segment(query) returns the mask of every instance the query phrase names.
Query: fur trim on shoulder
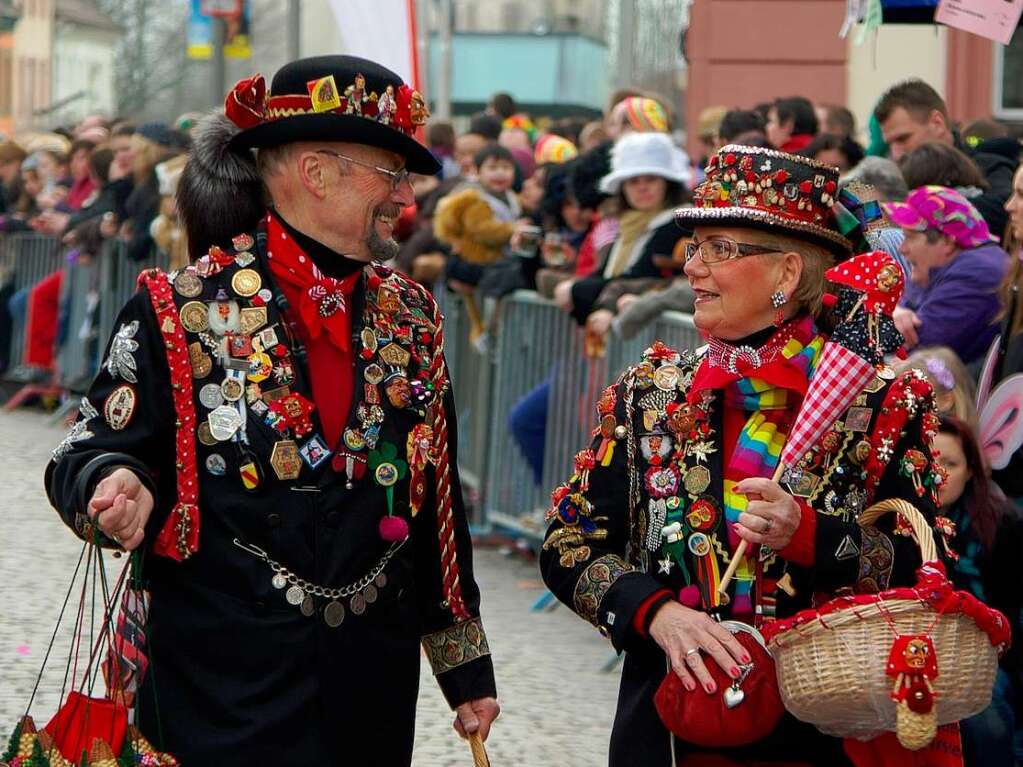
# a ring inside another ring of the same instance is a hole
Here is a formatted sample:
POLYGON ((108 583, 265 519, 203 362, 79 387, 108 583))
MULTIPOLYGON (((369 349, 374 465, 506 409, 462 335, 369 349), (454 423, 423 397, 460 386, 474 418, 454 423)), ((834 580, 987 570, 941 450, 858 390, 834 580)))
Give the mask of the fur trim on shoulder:
POLYGON ((266 207, 263 187, 252 151, 247 149, 232 150, 229 143, 239 129, 222 113, 213 113, 203 118, 197 129, 188 161, 181 176, 177 192, 178 209, 186 228, 190 252, 193 259, 207 252, 210 246, 228 244, 234 235, 254 229, 266 207))

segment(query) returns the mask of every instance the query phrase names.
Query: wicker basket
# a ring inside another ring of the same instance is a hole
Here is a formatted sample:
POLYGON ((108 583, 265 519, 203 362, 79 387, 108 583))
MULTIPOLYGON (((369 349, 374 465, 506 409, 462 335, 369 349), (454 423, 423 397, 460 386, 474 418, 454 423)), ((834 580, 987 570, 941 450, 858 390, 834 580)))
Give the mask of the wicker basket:
MULTIPOLYGON (((895 635, 930 634, 937 654, 939 675, 933 682, 938 725, 954 722, 978 713, 990 703, 997 666, 999 648, 973 618, 960 612, 939 614, 925 598, 887 598, 882 594, 874 603, 835 607, 842 599, 822 608, 812 619, 799 622, 773 634, 768 644, 775 658, 779 686, 785 707, 796 717, 833 736, 867 740, 896 729, 897 707, 891 696, 893 681, 886 674, 886 663, 895 635)), ((895 511, 909 523, 926 563, 938 561, 931 528, 919 511, 906 501, 894 498, 871 506, 859 516, 860 525, 870 525, 887 512, 895 511)))

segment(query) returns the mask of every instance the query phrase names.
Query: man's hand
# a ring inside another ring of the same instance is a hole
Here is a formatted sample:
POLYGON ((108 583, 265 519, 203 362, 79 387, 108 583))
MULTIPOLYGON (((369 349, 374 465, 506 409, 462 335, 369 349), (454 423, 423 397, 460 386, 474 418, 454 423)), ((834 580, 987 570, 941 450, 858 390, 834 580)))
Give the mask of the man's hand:
POLYGON ((478 732, 481 740, 486 741, 488 737, 491 725, 500 713, 500 707, 497 700, 493 696, 469 701, 460 705, 456 709, 456 716, 453 726, 459 736, 465 739, 471 734, 478 732))
POLYGON ((586 324, 587 330, 596 336, 602 337, 607 335, 614 319, 614 315, 611 311, 604 309, 598 309, 590 314, 587 319, 586 324))
POLYGON ((134 472, 126 468, 118 468, 98 483, 87 507, 87 514, 102 532, 120 544, 128 552, 138 547, 143 541, 146 523, 153 509, 154 501, 152 495, 134 472))
POLYGON ((922 325, 922 321, 914 311, 904 307, 897 307, 893 313, 893 319, 897 329, 901 333, 904 338, 906 350, 910 350, 919 344, 919 339, 917 329, 922 325))

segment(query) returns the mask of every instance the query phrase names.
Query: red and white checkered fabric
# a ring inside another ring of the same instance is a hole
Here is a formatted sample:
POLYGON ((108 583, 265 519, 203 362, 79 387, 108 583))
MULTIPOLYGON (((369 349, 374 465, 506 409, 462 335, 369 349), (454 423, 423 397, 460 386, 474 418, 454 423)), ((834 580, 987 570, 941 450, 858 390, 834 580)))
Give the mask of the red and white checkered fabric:
POLYGON ((781 465, 791 467, 813 446, 846 410, 875 374, 875 367, 864 358, 836 343, 829 342, 824 345, 813 376, 781 455, 781 465))

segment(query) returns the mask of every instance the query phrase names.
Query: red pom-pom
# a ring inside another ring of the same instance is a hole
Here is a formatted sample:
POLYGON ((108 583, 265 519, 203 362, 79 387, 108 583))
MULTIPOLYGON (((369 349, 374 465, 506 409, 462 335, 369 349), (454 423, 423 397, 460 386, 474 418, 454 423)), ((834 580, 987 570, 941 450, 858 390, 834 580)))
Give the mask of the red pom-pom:
POLYGON ((808 180, 800 182, 799 187, 800 191, 806 194, 811 194, 813 187, 812 182, 808 180))
POLYGON ((379 526, 379 532, 382 539, 387 542, 392 543, 400 542, 408 537, 409 533, 409 529, 408 524, 404 518, 395 516, 388 516, 381 519, 379 526))
POLYGON ((689 585, 680 590, 678 597, 681 604, 687 607, 694 608, 698 607, 700 603, 700 593, 697 585, 689 585))
POLYGON ((824 293, 822 297, 822 303, 825 307, 829 309, 833 308, 837 303, 837 296, 831 293, 824 293))

